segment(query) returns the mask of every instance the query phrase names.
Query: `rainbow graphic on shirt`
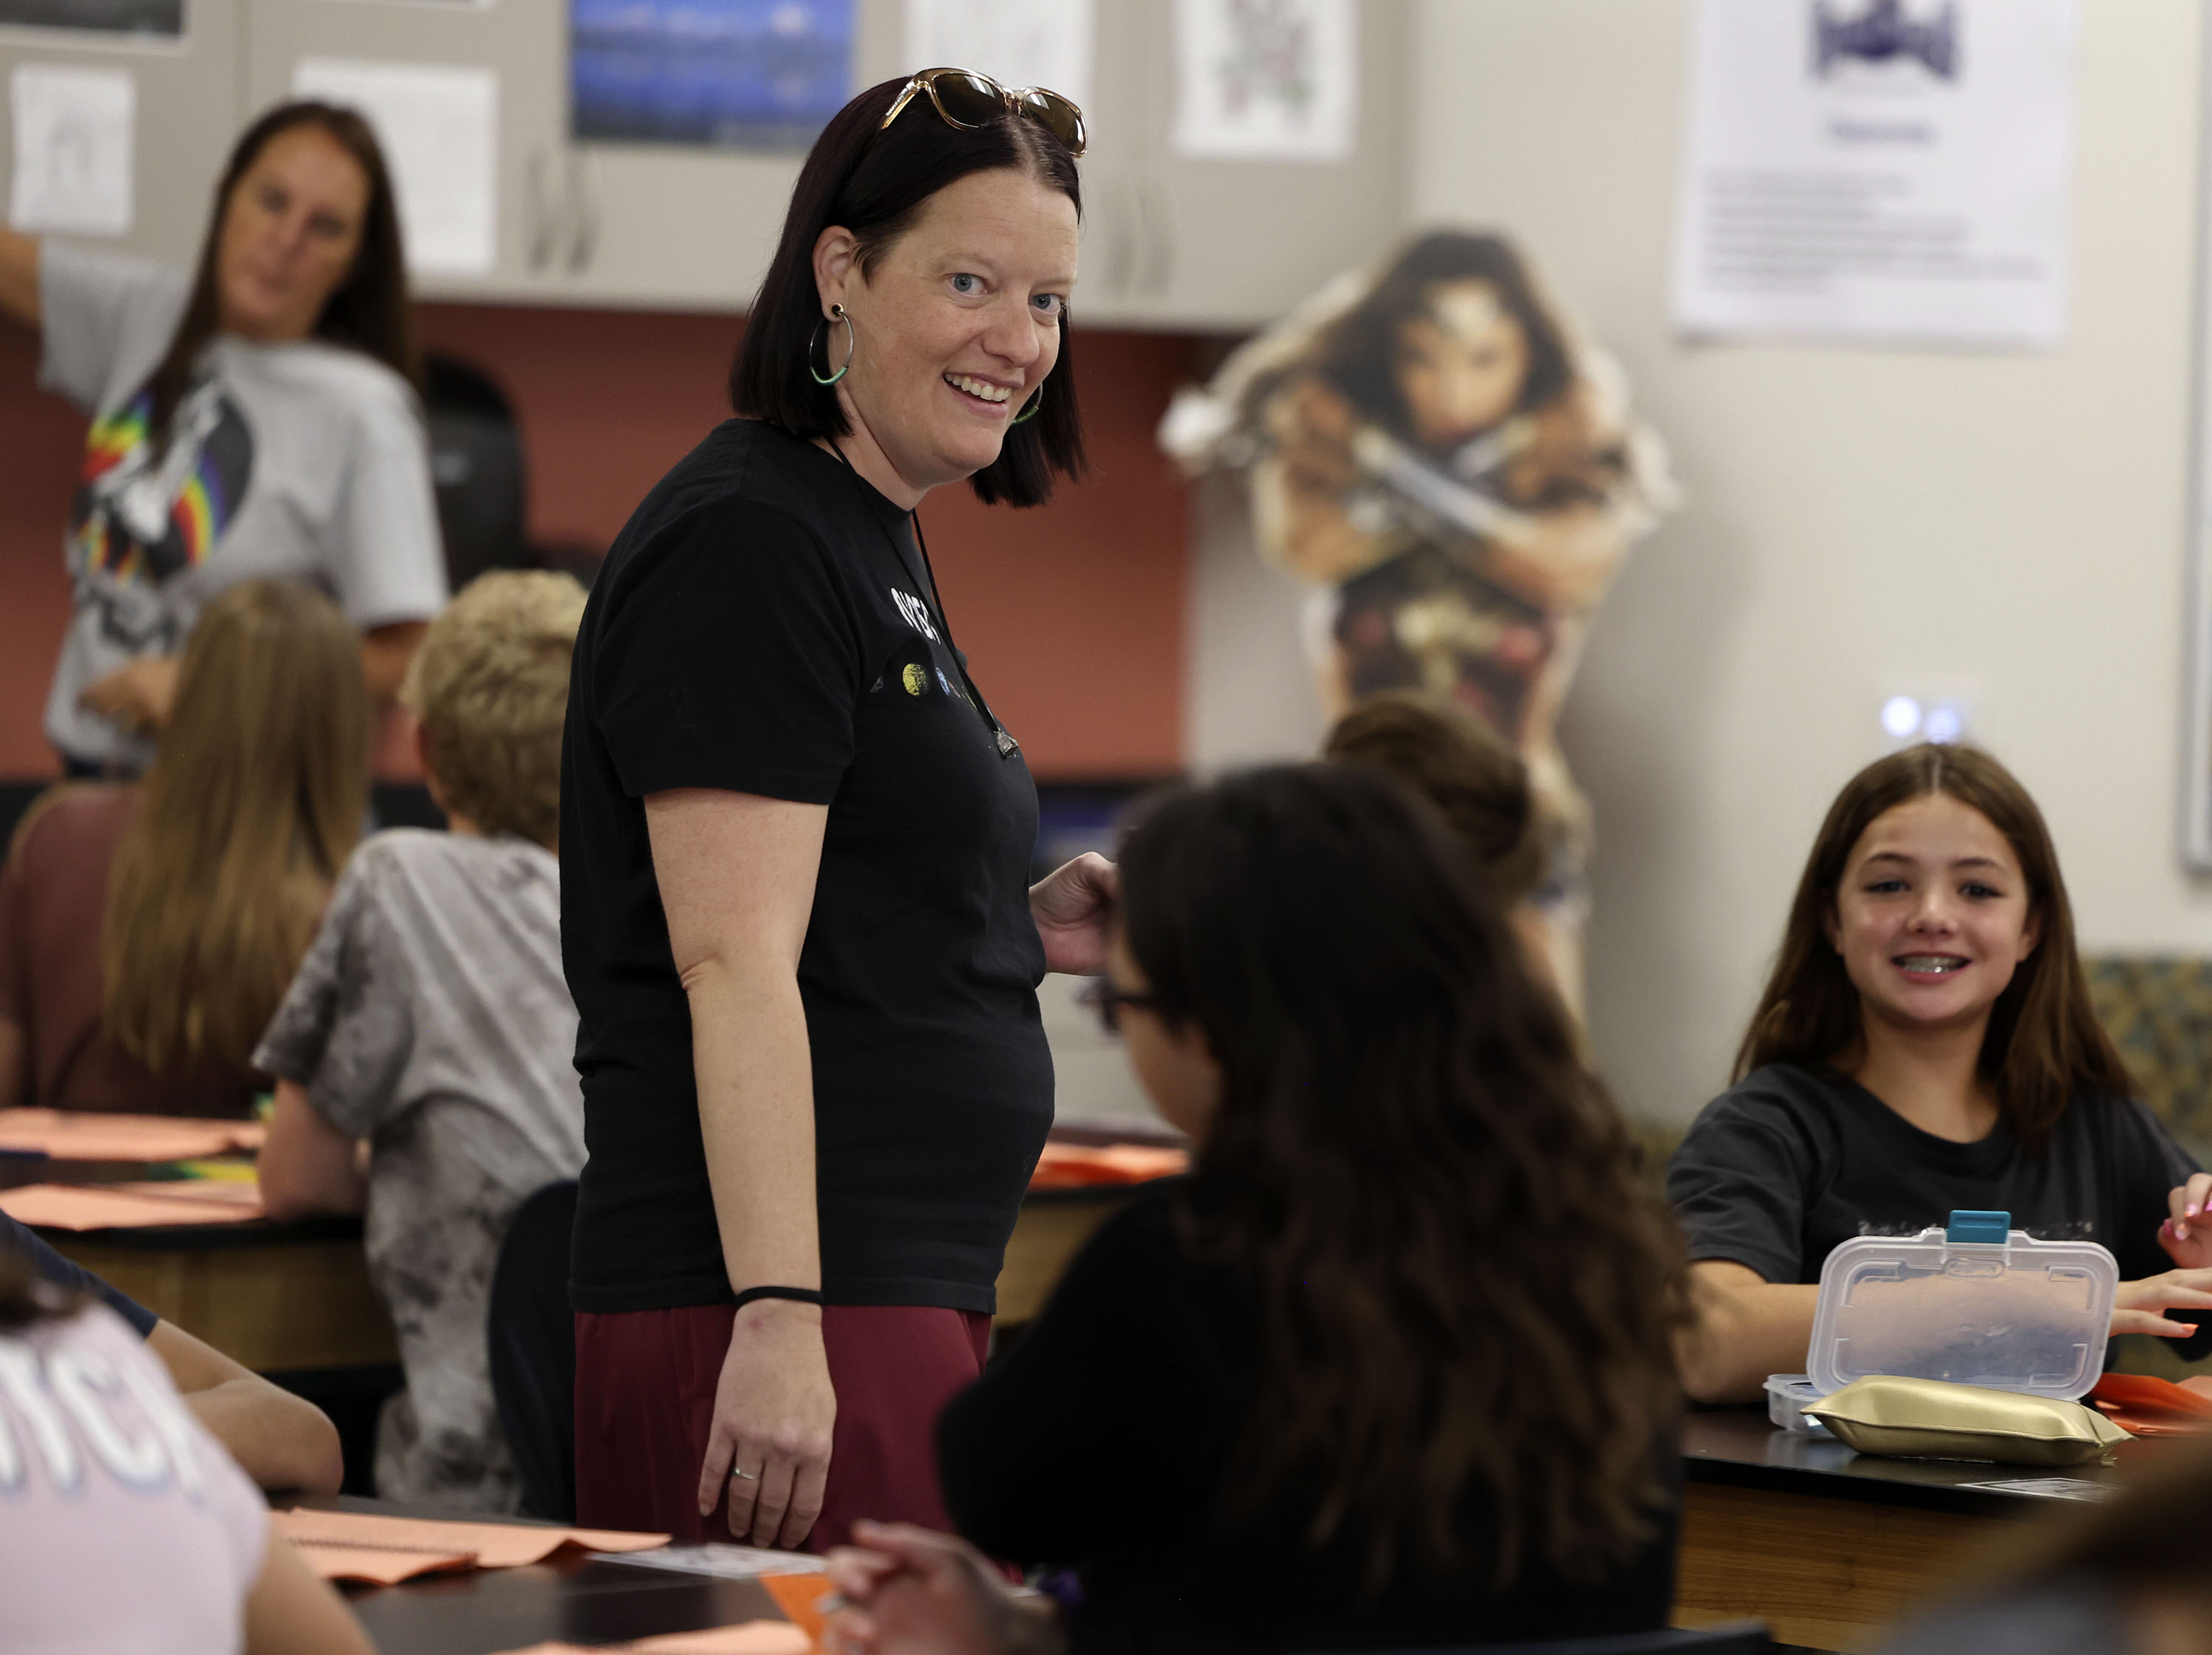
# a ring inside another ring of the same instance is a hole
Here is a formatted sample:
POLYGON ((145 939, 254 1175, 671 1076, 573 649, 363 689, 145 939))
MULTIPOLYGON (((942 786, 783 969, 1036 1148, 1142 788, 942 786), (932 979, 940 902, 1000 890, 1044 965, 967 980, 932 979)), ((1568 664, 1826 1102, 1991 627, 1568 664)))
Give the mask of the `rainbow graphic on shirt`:
POLYGON ((149 441, 152 402, 150 391, 94 419, 90 428, 71 521, 72 564, 81 577, 97 576, 116 582, 161 581, 206 562, 235 514, 251 473, 253 442, 236 409, 217 387, 205 383, 186 399, 173 420, 169 444, 192 444, 188 462, 171 468, 172 453, 155 456, 149 441), (165 502, 146 495, 150 473, 167 472, 171 491, 165 502))

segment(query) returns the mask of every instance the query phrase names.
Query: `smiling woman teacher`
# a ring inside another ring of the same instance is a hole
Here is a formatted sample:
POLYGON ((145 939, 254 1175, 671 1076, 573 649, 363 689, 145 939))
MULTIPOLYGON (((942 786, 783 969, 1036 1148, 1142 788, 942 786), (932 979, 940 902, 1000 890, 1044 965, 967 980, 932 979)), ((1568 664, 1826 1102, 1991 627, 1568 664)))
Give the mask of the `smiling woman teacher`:
POLYGON ((945 70, 864 92, 829 125, 805 163, 731 382, 736 410, 648 494, 608 556, 576 644, 561 794, 564 952, 578 1011, 587 1146, 574 1240, 578 1516, 586 1523, 792 1545, 842 1541, 854 1517, 893 1516, 943 1527, 929 1437, 940 1403, 979 1372, 1002 1253, 1051 1117, 1053 1075, 1034 993, 1045 970, 1097 970, 1111 868, 1089 856, 1028 888, 1037 809, 1030 771, 956 649, 912 512, 931 489, 967 478, 984 501, 1035 505, 1083 458, 1064 329, 1077 254, 1081 116, 1066 100, 945 70))
POLYGON ((0 231, 0 308, 42 331, 42 381, 94 414, 66 544, 75 606, 46 714, 46 730, 71 773, 128 776, 143 770, 175 695, 179 656, 201 609, 217 593, 252 577, 293 580, 323 589, 361 632, 368 687, 380 700, 394 694, 426 622, 444 603, 445 580, 423 426, 410 388, 414 350, 394 195, 375 139, 359 115, 325 105, 297 102, 266 113, 239 139, 217 186, 212 224, 195 276, 0 231))

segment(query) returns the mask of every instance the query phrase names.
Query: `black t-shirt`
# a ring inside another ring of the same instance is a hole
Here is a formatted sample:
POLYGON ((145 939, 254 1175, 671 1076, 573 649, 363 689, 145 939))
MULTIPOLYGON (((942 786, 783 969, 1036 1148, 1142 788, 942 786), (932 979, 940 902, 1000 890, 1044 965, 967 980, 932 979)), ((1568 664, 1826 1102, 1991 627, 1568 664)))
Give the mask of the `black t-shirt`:
POLYGON ((1045 965, 1026 891, 1038 819, 1034 785, 1018 750, 973 690, 913 545, 909 519, 831 454, 762 423, 732 419, 719 427, 651 490, 611 549, 592 594, 574 651, 561 788, 563 950, 580 1021, 578 1045, 589 1159, 581 1177, 571 1292, 579 1311, 616 1311, 718 1302, 729 1297, 698 1121, 688 1002, 676 972, 651 858, 642 799, 667 788, 717 788, 829 806, 817 885, 798 972, 812 1053, 822 1283, 831 1303, 941 1305, 989 1312, 1006 1243, 1052 1117, 1054 1078, 1034 993, 1045 965))
POLYGON ((99 1298, 125 1319, 143 1337, 150 1335, 158 1320, 155 1315, 87 1269, 61 1255, 34 1232, 4 1213, 0 1213, 0 1248, 26 1256, 35 1275, 69 1293, 88 1293, 99 1298))
MULTIPOLYGON (((1492 1590, 1491 1507, 1486 1494, 1470 1493, 1460 1524, 1473 1559, 1443 1581, 1405 1575, 1373 1597, 1363 1591, 1364 1550, 1346 1532, 1317 1554, 1304 1543, 1314 1509, 1285 1500, 1241 1527, 1221 1524, 1217 1511, 1229 1460, 1259 1386, 1264 1351, 1257 1290, 1229 1267, 1189 1261, 1176 1235, 1177 1203, 1209 1199, 1203 1183, 1175 1182, 1140 1196, 1092 1237, 1026 1336, 944 1410, 937 1433, 944 1496, 957 1528, 988 1554, 1023 1564, 1076 1567, 1085 1594, 1069 1624, 1076 1651, 1258 1651, 1432 1646, 1628 1634, 1665 1626, 1674 1593, 1674 1513, 1632 1563, 1597 1582, 1569 1582, 1542 1563, 1528 1563, 1504 1592, 1492 1590)), ((1680 1467, 1670 1442, 1662 1451, 1671 1487, 1680 1467)))
POLYGON ((2139 1280, 2175 1268, 2155 1238, 2168 1214, 2167 1194, 2198 1168, 2148 1109, 2136 1099, 2089 1097, 2075 1101, 2056 1123, 2042 1153, 2031 1155, 2005 1122, 1976 1143, 1958 1143, 1921 1131, 1855 1081, 1830 1068, 1776 1064, 1759 1069, 1704 1109, 1669 1164, 1667 1191, 1687 1237, 1690 1259, 1739 1262, 1772 1283, 1817 1284, 1828 1253, 1842 1241, 1863 1235, 1909 1235, 1946 1224, 1953 1209, 2008 1211, 2013 1226, 2040 1239, 2093 1240, 2115 1254, 2122 1281, 2139 1280))

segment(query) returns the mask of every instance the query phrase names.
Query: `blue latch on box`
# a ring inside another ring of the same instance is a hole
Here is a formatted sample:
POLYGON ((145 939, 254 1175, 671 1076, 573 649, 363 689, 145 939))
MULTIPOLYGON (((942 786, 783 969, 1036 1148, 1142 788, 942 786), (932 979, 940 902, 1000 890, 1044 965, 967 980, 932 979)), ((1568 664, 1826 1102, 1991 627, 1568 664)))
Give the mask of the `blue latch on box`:
POLYGON ((1950 1213, 1946 1235, 1947 1244, 2003 1245, 2007 1243, 2009 1226, 2009 1212, 1958 1209, 1950 1213))

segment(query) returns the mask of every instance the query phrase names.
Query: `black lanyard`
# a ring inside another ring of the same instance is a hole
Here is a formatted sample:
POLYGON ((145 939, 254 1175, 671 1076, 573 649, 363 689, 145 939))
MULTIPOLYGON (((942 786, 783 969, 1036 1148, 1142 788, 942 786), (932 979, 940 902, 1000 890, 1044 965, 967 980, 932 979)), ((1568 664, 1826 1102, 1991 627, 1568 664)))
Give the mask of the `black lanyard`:
MULTIPOLYGON (((869 509, 890 545, 898 564, 912 577, 918 575, 949 654, 952 656, 970 700, 991 730, 1001 759, 1012 758, 1019 751, 1018 743, 996 718, 968 672, 964 659, 953 637, 916 511, 908 513, 908 520, 922 566, 918 572, 912 568, 905 551, 869 502, 869 509)), ((831 439, 829 446, 853 478, 856 486, 866 489, 869 487, 836 442, 831 439)))

